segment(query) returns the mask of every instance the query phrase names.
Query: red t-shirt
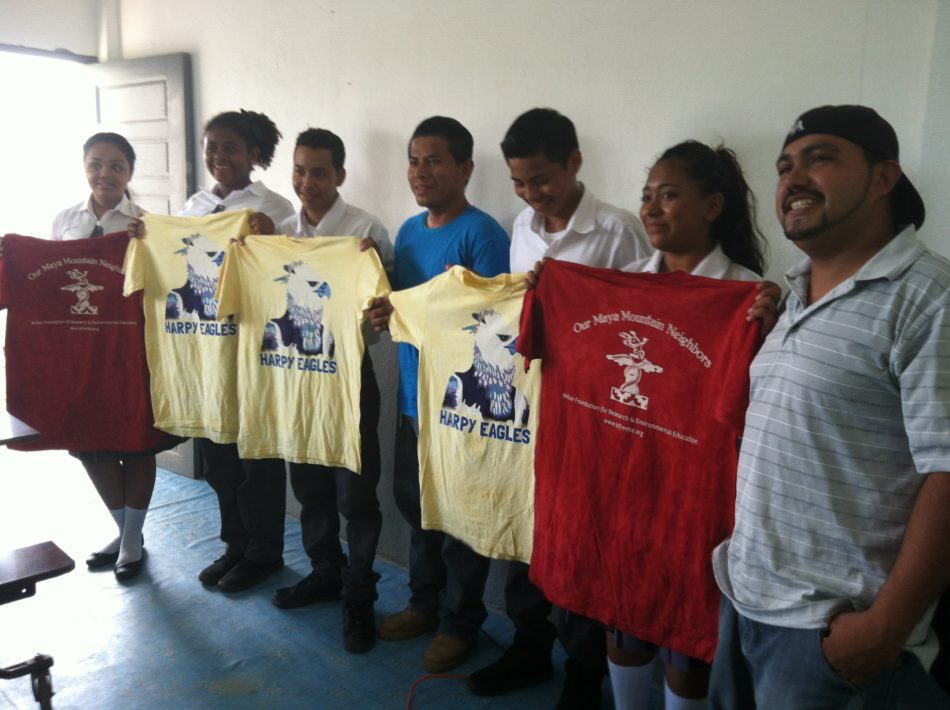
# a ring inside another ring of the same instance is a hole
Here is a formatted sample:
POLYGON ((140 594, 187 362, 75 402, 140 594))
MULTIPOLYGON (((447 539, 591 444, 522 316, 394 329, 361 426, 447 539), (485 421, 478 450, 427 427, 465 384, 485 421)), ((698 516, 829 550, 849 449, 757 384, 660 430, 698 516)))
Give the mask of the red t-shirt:
POLYGON ((552 602, 642 639, 709 662, 715 651, 719 594, 710 565, 711 549, 729 535, 733 523, 737 445, 748 397, 748 367, 758 343, 759 327, 745 320, 758 288, 755 283, 716 280, 684 274, 632 274, 555 261, 546 263, 539 287, 526 296, 518 348, 527 359, 542 359, 542 391, 535 464, 536 502, 531 578, 552 602))
POLYGON ((8 308, 5 348, 7 381, 6 392, 8 411, 40 432, 40 436, 12 446, 21 450, 66 449, 77 451, 139 452, 158 446, 163 434, 153 426, 144 343, 141 293, 130 299, 122 296, 124 278, 121 270, 128 239, 125 232, 101 237, 71 241, 50 241, 15 235, 4 236, 0 278, 0 307, 8 308))

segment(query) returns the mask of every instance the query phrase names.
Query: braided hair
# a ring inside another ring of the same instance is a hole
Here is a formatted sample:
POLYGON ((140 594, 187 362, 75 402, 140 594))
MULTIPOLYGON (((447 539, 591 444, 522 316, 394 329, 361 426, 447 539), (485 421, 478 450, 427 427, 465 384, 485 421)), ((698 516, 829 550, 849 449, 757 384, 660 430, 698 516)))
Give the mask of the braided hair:
POLYGON ((273 159, 276 147, 282 136, 273 121, 265 114, 242 109, 238 111, 229 111, 218 114, 209 120, 204 128, 205 133, 216 128, 224 128, 229 129, 240 135, 245 142, 249 150, 258 149, 257 165, 265 169, 269 167, 273 159))

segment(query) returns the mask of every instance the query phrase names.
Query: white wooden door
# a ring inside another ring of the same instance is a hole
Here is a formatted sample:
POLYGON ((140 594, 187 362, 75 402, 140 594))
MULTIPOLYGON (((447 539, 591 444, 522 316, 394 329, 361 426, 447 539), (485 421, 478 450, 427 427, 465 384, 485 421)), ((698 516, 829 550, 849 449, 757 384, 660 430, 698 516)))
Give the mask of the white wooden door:
MULTIPOLYGON (((184 53, 174 54, 102 63, 90 66, 93 77, 97 119, 99 130, 119 133, 128 139, 136 152, 136 167, 129 187, 135 201, 149 213, 175 214, 194 191, 195 176, 190 57, 184 53)), ((201 476, 202 466, 195 453, 193 442, 189 441, 158 456, 158 466, 193 478, 201 476)))
POLYGON ((137 164, 130 188, 135 199, 146 211, 165 214, 176 213, 194 190, 195 175, 190 58, 188 54, 179 53, 152 57, 101 63, 88 67, 93 74, 98 130, 119 132, 129 140, 136 152, 137 164))

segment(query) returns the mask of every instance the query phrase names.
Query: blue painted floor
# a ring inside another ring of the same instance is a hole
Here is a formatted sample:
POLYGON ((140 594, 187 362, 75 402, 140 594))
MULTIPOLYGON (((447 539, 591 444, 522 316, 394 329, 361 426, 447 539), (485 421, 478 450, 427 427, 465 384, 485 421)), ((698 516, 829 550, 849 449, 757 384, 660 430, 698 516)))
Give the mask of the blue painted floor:
MULTIPOLYGON (((340 604, 318 605, 290 611, 279 610, 269 602, 275 588, 292 584, 310 568, 300 546, 299 523, 288 517, 286 531, 286 568, 259 588, 230 596, 205 588, 196 580, 197 571, 221 554, 216 501, 207 484, 161 471, 145 531, 149 559, 142 575, 125 587, 117 583, 110 571, 90 573, 82 563, 88 553, 114 535, 114 526, 76 460, 61 452, 21 454, 0 448, 0 548, 9 549, 52 539, 78 562, 75 572, 39 584, 34 598, 0 606, 0 665, 21 661, 40 651, 55 657, 52 671, 55 708, 166 710, 233 708, 405 708, 411 685, 423 675, 422 659, 429 637, 398 643, 379 642, 369 654, 358 656, 343 651, 340 604)), ((501 698, 483 699, 470 695, 462 679, 434 679, 418 685, 412 708, 554 708, 563 680, 563 653, 556 650, 556 677, 545 683, 501 698)), ((466 674, 496 659, 513 634, 506 618, 492 614, 472 658, 457 672, 466 674)), ((409 595, 404 571, 379 561, 376 569, 382 576, 376 619, 404 608, 409 595)), ((28 679, 0 681, 0 708, 35 708, 28 679)), ((609 707, 609 687, 605 679, 605 707, 609 707)))

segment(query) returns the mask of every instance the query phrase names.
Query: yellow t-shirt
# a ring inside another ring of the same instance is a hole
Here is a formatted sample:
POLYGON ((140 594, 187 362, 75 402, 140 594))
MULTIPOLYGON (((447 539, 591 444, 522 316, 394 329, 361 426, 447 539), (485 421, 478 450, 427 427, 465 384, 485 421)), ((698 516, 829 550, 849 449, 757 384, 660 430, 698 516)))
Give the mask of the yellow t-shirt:
POLYGON ((124 295, 144 289, 146 353, 150 372, 152 402, 156 427, 177 435, 209 438, 219 443, 233 443, 237 440, 238 428, 235 364, 238 328, 234 322, 218 322, 215 293, 225 251, 231 239, 248 233, 250 209, 200 217, 173 217, 145 214, 146 233, 144 239, 131 239, 124 263, 124 295))
POLYGON ((419 286, 390 294, 394 310, 389 324, 393 340, 410 343, 420 350, 418 401, 419 405, 419 460, 423 528, 442 530, 469 544, 476 552, 493 558, 529 561, 532 547, 534 499, 534 435, 538 418, 540 367, 533 367, 525 374, 522 356, 515 351, 524 292, 524 274, 505 274, 492 278, 483 278, 456 265, 448 271, 419 286))
POLYGON ((249 236, 244 246, 232 245, 228 251, 219 288, 219 318, 233 314, 240 325, 238 352, 238 392, 240 419, 239 452, 242 458, 281 458, 294 462, 341 467, 360 473, 360 409, 361 365, 364 347, 361 330, 363 311, 374 297, 389 293, 389 284, 375 249, 360 252, 358 237, 301 238, 284 236, 249 236))

